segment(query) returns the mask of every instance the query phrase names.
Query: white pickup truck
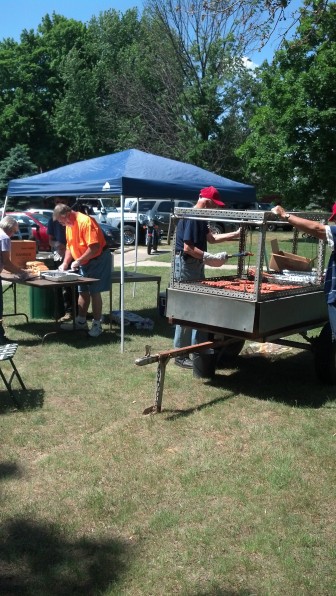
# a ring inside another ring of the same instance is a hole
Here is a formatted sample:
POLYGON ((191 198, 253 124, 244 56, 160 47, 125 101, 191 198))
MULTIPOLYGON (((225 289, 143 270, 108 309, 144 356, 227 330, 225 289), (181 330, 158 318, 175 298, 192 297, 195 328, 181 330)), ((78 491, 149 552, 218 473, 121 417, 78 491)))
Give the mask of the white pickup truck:
MULTIPOLYGON (((124 240, 125 244, 131 245, 135 243, 136 227, 138 223, 139 238, 139 242, 143 242, 145 234, 142 226, 145 218, 144 214, 150 213, 152 217, 156 218, 159 222, 159 225, 165 236, 168 231, 171 216, 174 212, 175 207, 190 208, 194 206, 196 201, 192 201, 175 199, 151 199, 139 198, 139 214, 137 222, 137 204, 136 200, 131 206, 129 210, 124 212, 124 240)), ((121 221, 121 216, 120 212, 109 212, 107 215, 107 223, 120 229, 121 221)))

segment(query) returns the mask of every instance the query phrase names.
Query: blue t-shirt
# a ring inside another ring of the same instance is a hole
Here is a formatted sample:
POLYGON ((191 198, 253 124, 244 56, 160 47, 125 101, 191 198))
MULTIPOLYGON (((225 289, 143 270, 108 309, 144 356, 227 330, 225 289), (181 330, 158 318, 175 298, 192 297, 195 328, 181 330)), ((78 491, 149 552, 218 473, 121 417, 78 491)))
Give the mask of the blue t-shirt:
POLYGON ((209 232, 208 223, 202 220, 180 219, 177 225, 176 234, 176 251, 183 251, 184 247, 184 243, 190 243, 195 247, 203 251, 207 251, 207 235, 209 232))
POLYGON ((334 242, 334 248, 331 254, 328 265, 326 274, 325 283, 324 287, 327 301, 328 304, 336 303, 336 226, 330 226, 330 230, 332 234, 334 242))
POLYGON ((55 240, 56 241, 61 243, 66 246, 66 233, 65 226, 61 225, 59 221, 55 220, 51 217, 48 222, 48 234, 52 236, 55 240))

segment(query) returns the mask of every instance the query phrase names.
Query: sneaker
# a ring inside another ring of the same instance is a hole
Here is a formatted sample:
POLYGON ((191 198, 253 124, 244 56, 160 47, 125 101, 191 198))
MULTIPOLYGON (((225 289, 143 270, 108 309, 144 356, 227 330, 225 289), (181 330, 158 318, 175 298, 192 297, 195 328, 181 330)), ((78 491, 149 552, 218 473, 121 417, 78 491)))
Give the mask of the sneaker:
POLYGON ((102 324, 93 322, 92 325, 91 329, 89 330, 88 335, 91 337, 97 337, 103 333, 103 330, 101 325, 102 324))
POLYGON ((176 357, 175 360, 175 365, 176 365, 182 368, 191 369, 193 368, 193 363, 191 359, 187 357, 176 357))
POLYGON ((62 316, 59 320, 60 323, 68 322, 73 320, 72 313, 70 312, 66 312, 63 317, 62 316))
POLYGON ((84 322, 80 322, 77 317, 75 320, 75 325, 74 327, 73 322, 63 323, 59 327, 63 330, 71 331, 75 329, 74 328, 77 330, 82 329, 82 330, 86 330, 88 329, 88 325, 86 321, 84 322))

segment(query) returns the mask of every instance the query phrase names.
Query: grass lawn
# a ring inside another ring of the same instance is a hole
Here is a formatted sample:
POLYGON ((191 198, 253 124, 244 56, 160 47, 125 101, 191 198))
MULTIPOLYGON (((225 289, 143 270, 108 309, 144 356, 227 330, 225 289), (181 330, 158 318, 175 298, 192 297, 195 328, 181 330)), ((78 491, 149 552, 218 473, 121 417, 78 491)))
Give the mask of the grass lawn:
MULTIPOLYGON (((152 354, 172 346, 173 330, 155 309, 156 283, 140 284, 132 297, 133 284, 125 284, 125 308, 154 320, 154 331, 125 327, 125 353, 120 353, 120 329, 115 325, 96 340, 72 333, 52 336, 42 346, 40 337, 54 325, 51 321, 29 320, 19 316, 5 318, 6 335, 20 344, 14 361, 29 391, 15 393, 23 408, 16 410, 5 390, 1 390, 0 415, 1 439, 0 477, 1 521, 0 544, 0 595, 95 595, 164 596, 331 595, 335 593, 335 388, 317 384, 311 353, 290 348, 273 353, 254 352, 248 344, 241 355, 211 381, 194 378, 191 371, 180 370, 172 362, 167 365, 162 414, 143 417, 143 410, 154 403, 156 366, 135 367, 134 360, 145 353, 145 345, 150 343, 152 354)), ((29 311, 29 294, 26 287, 18 288, 18 311, 29 311)), ((162 276, 162 289, 168 285, 170 269, 155 267, 155 274, 162 276)), ((11 290, 5 293, 5 312, 10 312, 11 290)), ((153 269, 138 267, 140 272, 153 273, 153 269)), ((108 308, 108 295, 104 297, 104 313, 108 308)), ((116 290, 113 308, 118 309, 116 290)))

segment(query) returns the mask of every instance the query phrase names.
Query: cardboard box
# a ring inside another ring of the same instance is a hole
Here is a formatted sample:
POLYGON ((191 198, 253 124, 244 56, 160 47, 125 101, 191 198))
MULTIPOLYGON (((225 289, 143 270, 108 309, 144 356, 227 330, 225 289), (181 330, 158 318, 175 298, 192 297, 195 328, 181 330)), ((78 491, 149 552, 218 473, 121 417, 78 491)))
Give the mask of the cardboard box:
POLYGON ((10 258, 13 263, 19 267, 25 268, 27 260, 28 261, 36 260, 36 242, 29 240, 12 240, 11 245, 10 258))
POLYGON ((313 261, 304 257, 299 257, 291 253, 285 253, 283 254, 272 254, 269 265, 270 269, 279 272, 284 270, 297 271, 312 271, 313 261))
POLYGON ((270 261, 269 266, 272 270, 279 272, 284 270, 297 271, 311 271, 312 269, 314 260, 291 253, 279 250, 278 243, 276 239, 271 241, 272 252, 270 261))

